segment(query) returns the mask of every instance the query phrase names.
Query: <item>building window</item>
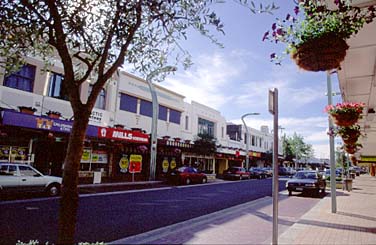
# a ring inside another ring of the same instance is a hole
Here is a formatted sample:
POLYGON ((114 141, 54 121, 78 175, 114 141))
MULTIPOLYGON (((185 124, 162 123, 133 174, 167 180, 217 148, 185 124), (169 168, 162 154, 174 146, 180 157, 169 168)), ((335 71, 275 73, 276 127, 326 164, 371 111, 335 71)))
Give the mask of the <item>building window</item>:
POLYGON ((129 111, 127 112, 137 113, 137 101, 138 99, 136 97, 121 93, 120 102, 120 110, 129 111))
POLYGON ((189 117, 187 116, 185 116, 185 130, 189 130, 189 117))
MULTIPOLYGON (((105 109, 106 101, 106 90, 103 88, 102 88, 96 100, 96 102, 94 106, 96 108, 105 110, 103 109, 105 109)), ((90 95, 92 91, 93 85, 90 85, 89 88, 89 95, 90 95)))
POLYGON ((201 134, 207 134, 214 137, 214 122, 209 121, 201 118, 198 118, 198 133, 201 134))
POLYGON ((251 142, 252 146, 255 146, 255 136, 252 136, 252 138, 251 142))
POLYGON ((49 83, 48 96, 60 99, 67 100, 69 99, 66 90, 63 85, 64 77, 62 74, 51 72, 50 75, 49 83))
POLYGON ((159 104, 159 108, 158 119, 162 120, 167 121, 167 109, 168 111, 167 107, 160 105, 159 104))
POLYGON ((153 109, 152 106, 152 102, 143 100, 141 100, 140 107, 140 114, 145 116, 152 117, 152 113, 153 109))
POLYGON ((224 127, 221 127, 221 138, 224 138, 224 127))
POLYGON ((180 125, 181 116, 181 112, 179 111, 175 111, 177 110, 170 109, 169 122, 175 123, 180 125))
POLYGON ((33 88, 33 83, 34 85, 36 67, 28 64, 25 64, 20 70, 5 77, 4 82, 4 86, 21 90, 25 91, 32 92, 33 88))

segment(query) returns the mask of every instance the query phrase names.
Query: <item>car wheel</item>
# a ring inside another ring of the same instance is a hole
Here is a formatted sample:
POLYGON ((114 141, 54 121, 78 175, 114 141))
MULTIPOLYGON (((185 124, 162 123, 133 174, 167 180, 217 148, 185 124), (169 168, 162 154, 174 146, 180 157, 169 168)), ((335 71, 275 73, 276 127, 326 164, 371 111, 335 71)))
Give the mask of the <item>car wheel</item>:
POLYGON ((320 189, 318 188, 319 189, 315 189, 313 194, 314 194, 315 197, 320 197, 320 189))
POLYGON ((261 179, 262 179, 262 175, 259 175, 258 178, 261 179))
POLYGON ((46 190, 46 194, 49 196, 53 197, 54 196, 58 196, 60 193, 60 185, 58 184, 52 184, 48 186, 46 190))
POLYGON ((239 180, 242 180, 242 175, 240 175, 239 180))
POLYGON ((292 196, 292 191, 289 190, 288 193, 289 196, 292 196))
POLYGON ((187 185, 191 184, 191 181, 188 177, 185 181, 186 186, 187 185))
POLYGON ((207 178, 205 176, 202 180, 202 184, 208 183, 207 182, 207 178))

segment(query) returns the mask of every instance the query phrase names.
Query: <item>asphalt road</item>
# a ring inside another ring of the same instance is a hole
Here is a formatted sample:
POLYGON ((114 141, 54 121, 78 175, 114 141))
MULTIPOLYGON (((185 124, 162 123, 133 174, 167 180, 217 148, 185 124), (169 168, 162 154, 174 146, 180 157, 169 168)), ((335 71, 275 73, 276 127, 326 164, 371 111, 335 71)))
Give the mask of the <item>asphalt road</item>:
MULTIPOLYGON (((221 182, 212 184, 200 185, 171 187, 146 191, 137 190, 132 192, 102 193, 91 195, 81 195, 80 199, 76 232, 76 240, 82 242, 111 241, 169 225, 223 209, 263 197, 272 195, 272 179, 266 179, 262 180, 251 180, 228 182, 221 182)), ((1 229, 0 244, 14 244, 19 240, 25 242, 31 240, 38 240, 43 244, 48 241, 51 243, 56 242, 57 234, 58 210, 59 198, 47 198, 4 202, 0 203, 0 225, 1 229)), ((280 190, 283 190, 285 181, 280 181, 280 190)))

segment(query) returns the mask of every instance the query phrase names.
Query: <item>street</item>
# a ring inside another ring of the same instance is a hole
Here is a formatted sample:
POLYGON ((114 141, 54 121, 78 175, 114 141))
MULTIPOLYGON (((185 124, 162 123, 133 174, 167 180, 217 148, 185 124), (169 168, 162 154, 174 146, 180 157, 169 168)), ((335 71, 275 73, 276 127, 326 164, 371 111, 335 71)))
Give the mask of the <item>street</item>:
MULTIPOLYGON (((267 178, 262 180, 252 180, 228 182, 222 182, 200 185, 169 187, 158 189, 108 193, 89 194, 80 196, 76 237, 76 241, 87 242, 103 241, 108 242, 187 220, 270 195, 272 191, 272 180, 267 178)), ((56 242, 59 198, 47 198, 45 199, 35 199, 1 202, 0 224, 2 228, 1 244, 13 244, 18 241, 38 240, 42 243, 47 242, 56 242)), ((280 190, 283 190, 285 181, 280 181, 280 190)))

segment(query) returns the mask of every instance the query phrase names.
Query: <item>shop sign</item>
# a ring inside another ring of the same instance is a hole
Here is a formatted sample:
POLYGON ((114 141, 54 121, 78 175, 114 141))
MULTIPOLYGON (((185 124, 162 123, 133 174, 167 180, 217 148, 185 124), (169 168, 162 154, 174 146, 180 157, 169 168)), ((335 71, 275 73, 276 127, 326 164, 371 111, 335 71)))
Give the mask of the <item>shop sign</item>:
POLYGON ((89 120, 90 122, 100 124, 102 122, 103 114, 102 112, 96 111, 94 108, 89 118, 89 120))
POLYGON ((148 143, 149 141, 149 136, 146 134, 139 132, 128 130, 119 129, 111 128, 98 127, 98 137, 101 138, 105 138, 117 140, 124 140, 129 142, 142 143, 148 143))
MULTIPOLYGON (((46 130, 50 131, 66 133, 70 133, 72 129, 73 125, 73 121, 68 121, 57 119, 53 119, 46 117, 40 117, 32 115, 21 113, 9 111, 2 111, 3 120, 3 124, 6 125, 16 126, 29 128, 46 130)), ((86 133, 88 136, 97 136, 97 130, 96 132, 97 127, 89 125, 86 133)))
POLYGON ((257 152, 251 152, 250 151, 249 156, 256 157, 261 157, 261 153, 257 152))
POLYGON ((374 156, 361 156, 361 161, 372 162, 376 162, 376 157, 374 156))
POLYGON ((174 157, 173 157, 170 164, 171 169, 175 169, 176 167, 176 161, 174 157))
POLYGON ((92 151, 91 162, 94 163, 98 163, 107 164, 108 162, 107 156, 107 152, 106 151, 94 150, 92 151))
POLYGON ((164 159, 162 163, 162 169, 164 173, 167 173, 169 166, 169 162, 167 157, 164 157, 164 159))
POLYGON ((129 172, 132 173, 140 173, 142 169, 142 155, 138 155, 132 154, 131 156, 130 154, 130 159, 129 172))
POLYGON ((119 162, 120 172, 125 173, 129 172, 128 171, 129 164, 128 157, 127 155, 123 155, 119 162))
POLYGON ((81 159, 81 163, 88 163, 90 162, 91 154, 91 148, 84 148, 83 153, 81 159))

